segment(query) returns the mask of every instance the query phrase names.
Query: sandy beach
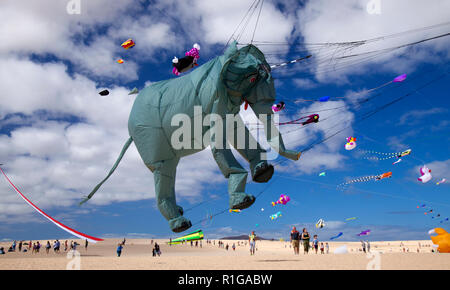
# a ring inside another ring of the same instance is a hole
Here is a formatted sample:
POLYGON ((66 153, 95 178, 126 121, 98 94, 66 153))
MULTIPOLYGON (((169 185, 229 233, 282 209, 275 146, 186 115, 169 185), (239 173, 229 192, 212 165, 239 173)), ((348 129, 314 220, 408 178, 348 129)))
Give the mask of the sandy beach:
MULTIPOLYGON (((77 263, 82 270, 96 270, 109 269, 114 270, 153 269, 176 270, 307 270, 315 269, 325 270, 344 270, 348 269, 359 270, 369 269, 398 270, 408 269, 413 270, 450 270, 450 254, 434 253, 431 241, 397 241, 371 242, 371 254, 362 253, 360 242, 331 242, 329 254, 316 254, 313 250, 304 255, 302 247, 299 255, 294 255, 293 249, 289 247, 289 242, 277 241, 257 241, 255 256, 250 256, 248 244, 244 245, 244 241, 240 241, 240 247, 237 240, 221 240, 229 246, 228 252, 225 248, 219 248, 217 240, 208 245, 204 239, 201 248, 189 244, 167 246, 167 240, 153 240, 160 244, 162 255, 153 257, 152 252, 151 239, 131 239, 126 241, 121 257, 117 257, 116 248, 121 239, 107 239, 94 245, 90 243, 86 251, 84 247, 84 240, 75 240, 81 245, 77 247, 80 257, 69 257, 62 246, 61 253, 54 253, 52 248, 48 254, 43 246, 39 253, 23 252, 8 252, 4 255, 0 255, 0 270, 41 269, 63 270, 77 263), (348 254, 333 254, 334 250, 344 245, 348 248, 348 254), (231 247, 233 243, 237 246, 235 252, 231 247)), ((12 243, 3 241, 0 245, 7 251, 12 243)), ((41 240, 41 244, 45 245, 47 241, 41 240)))

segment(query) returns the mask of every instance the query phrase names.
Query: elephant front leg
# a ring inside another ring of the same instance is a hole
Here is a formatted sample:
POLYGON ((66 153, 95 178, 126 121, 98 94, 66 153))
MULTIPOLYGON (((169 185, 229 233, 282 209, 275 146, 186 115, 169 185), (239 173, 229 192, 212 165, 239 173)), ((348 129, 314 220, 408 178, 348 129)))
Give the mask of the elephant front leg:
POLYGON ((220 149, 212 148, 213 155, 220 169, 224 175, 228 180, 229 203, 230 209, 244 209, 250 207, 254 203, 256 198, 252 195, 246 194, 245 191, 246 182, 248 174, 246 170, 239 164, 233 155, 230 149, 220 149))
POLYGON ((183 209, 176 204, 175 187, 175 182, 176 168, 178 163, 178 159, 174 159, 170 160, 166 160, 159 162, 153 166, 154 170, 154 175, 155 191, 158 208, 161 213, 169 222, 170 227, 173 232, 181 232, 191 227, 192 225, 190 221, 183 216, 183 209))
POLYGON ((262 158, 266 152, 266 150, 262 148, 257 140, 253 136, 248 129, 239 115, 236 115, 235 118, 237 124, 228 129, 232 130, 231 134, 226 135, 232 138, 227 139, 231 144, 239 153, 242 157, 246 159, 249 163, 253 181, 260 183, 268 182, 274 174, 274 167, 262 158), (243 137, 243 142, 239 142, 237 139, 243 137))

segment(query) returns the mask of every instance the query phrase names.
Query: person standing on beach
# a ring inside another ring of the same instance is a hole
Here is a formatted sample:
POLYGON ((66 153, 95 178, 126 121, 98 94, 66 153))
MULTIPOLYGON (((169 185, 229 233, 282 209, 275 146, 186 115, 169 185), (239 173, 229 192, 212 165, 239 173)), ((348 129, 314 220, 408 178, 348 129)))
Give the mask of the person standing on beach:
POLYGON ((318 253, 318 248, 319 244, 318 237, 317 235, 314 235, 313 244, 314 249, 316 254, 318 253))
POLYGON ((363 252, 366 253, 366 247, 365 242, 361 240, 362 248, 363 252))
POLYGON ((117 256, 120 257, 122 252, 123 247, 123 243, 119 243, 116 251, 117 252, 117 256))
POLYGON ((329 254, 329 245, 327 241, 325 245, 326 249, 326 254, 329 254))
POLYGON ((49 241, 47 241, 46 248, 46 253, 48 254, 51 247, 51 245, 49 241))
POLYGON ((253 255, 255 254, 255 248, 256 236, 254 231, 252 231, 251 235, 249 235, 250 254, 253 255))
POLYGON ((324 254, 324 245, 322 241, 320 244, 320 248, 321 254, 324 254))
POLYGON ((68 242, 66 239, 65 244, 64 251, 66 252, 68 248, 68 242))
POLYGON ((22 244, 23 241, 20 241, 18 247, 19 252, 23 251, 22 250, 22 246, 23 242, 22 244))
POLYGON ((367 248, 367 252, 370 253, 370 245, 369 241, 366 241, 367 248))
POLYGON ((291 232, 290 239, 292 246, 294 250, 294 254, 297 255, 299 254, 299 250, 300 234, 296 229, 296 227, 294 226, 291 232))
POLYGON ((309 251, 310 236, 306 228, 303 228, 302 233, 302 238, 304 249, 304 254, 307 254, 309 251))

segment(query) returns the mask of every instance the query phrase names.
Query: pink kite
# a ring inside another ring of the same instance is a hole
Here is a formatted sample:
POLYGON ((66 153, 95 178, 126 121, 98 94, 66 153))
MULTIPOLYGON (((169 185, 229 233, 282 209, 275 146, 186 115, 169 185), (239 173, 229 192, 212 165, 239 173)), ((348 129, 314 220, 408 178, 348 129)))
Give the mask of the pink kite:
POLYGON ((281 204, 285 205, 286 203, 290 201, 290 197, 286 195, 282 195, 284 194, 280 195, 279 201, 278 199, 276 202, 272 202, 272 206, 275 206, 277 204, 281 204))
POLYGON ((1 167, 0 170, 3 174, 7 180, 18 194, 32 207, 38 212, 48 219, 56 225, 64 230, 69 233, 78 237, 82 239, 85 239, 91 242, 95 243, 99 241, 103 241, 103 239, 98 238, 87 235, 83 233, 77 231, 61 223, 50 216, 40 209, 35 205, 20 192, 19 190, 11 181, 4 172, 1 167))
POLYGON ((393 82, 401 82, 405 80, 407 75, 405 74, 403 74, 399 76, 394 79, 393 82))

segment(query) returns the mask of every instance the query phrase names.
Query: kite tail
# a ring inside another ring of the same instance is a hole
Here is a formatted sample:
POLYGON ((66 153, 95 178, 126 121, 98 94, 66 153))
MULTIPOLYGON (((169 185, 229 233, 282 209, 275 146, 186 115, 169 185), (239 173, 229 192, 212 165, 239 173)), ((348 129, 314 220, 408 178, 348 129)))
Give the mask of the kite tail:
POLYGON ((81 201, 80 204, 81 205, 90 199, 97 191, 102 185, 113 173, 119 164, 122 158, 129 147, 133 141, 132 137, 130 137, 124 145, 120 154, 110 171, 106 177, 98 184, 95 187, 86 198, 81 201))

